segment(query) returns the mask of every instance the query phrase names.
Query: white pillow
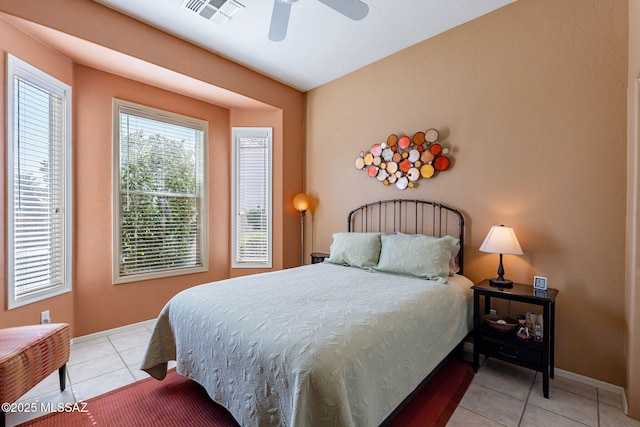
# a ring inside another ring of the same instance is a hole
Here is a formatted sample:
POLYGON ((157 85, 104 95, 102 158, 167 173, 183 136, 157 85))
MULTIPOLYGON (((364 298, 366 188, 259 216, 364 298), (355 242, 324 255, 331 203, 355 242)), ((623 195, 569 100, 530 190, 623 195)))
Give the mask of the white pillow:
MULTIPOLYGON (((460 251, 460 242, 458 241, 452 249, 449 264, 449 276, 453 276, 460 271, 460 267, 458 261, 458 255, 460 251)), ((412 236, 416 234, 408 234, 399 232, 397 234, 401 235, 405 235, 412 236)), ((436 237, 423 235, 422 236, 435 238, 436 237)))
POLYGON ((399 234, 395 235, 381 235, 382 248, 376 270, 390 273, 403 274, 436 281, 440 283, 446 283, 449 275, 449 267, 452 251, 459 240, 451 236, 446 236, 439 238, 417 234, 416 235, 399 234))
POLYGON ((460 271, 460 268, 457 257, 460 251, 460 242, 458 241, 454 246, 451 253, 451 256, 449 264, 449 276, 452 276, 460 271))
POLYGON ((375 267, 378 263, 381 247, 380 233, 333 233, 333 242, 330 248, 330 256, 324 261, 336 264, 365 268, 375 267))

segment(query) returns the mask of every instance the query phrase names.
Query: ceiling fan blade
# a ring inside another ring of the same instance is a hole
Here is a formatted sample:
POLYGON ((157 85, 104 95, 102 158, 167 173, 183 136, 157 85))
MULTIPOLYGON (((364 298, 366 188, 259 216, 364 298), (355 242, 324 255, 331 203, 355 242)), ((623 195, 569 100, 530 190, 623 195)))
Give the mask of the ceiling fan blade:
POLYGON ((327 6, 348 17, 354 20, 358 20, 362 19, 368 15, 369 9, 368 5, 359 0, 318 0, 327 6))
POLYGON ((286 3, 280 0, 274 0, 274 4, 269 33, 269 39, 275 42, 284 40, 287 32, 288 24, 292 3, 286 3))

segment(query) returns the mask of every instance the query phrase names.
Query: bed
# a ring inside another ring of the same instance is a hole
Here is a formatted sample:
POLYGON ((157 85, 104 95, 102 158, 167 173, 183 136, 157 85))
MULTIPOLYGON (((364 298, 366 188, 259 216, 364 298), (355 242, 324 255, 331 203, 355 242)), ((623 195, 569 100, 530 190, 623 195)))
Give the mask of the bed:
POLYGON ((170 300, 160 313, 141 367, 156 379, 164 379, 169 361, 176 360, 176 372, 201 384, 213 400, 226 407, 241 426, 376 426, 391 418, 396 410, 446 357, 458 346, 471 330, 471 282, 461 274, 464 243, 464 219, 459 211, 433 202, 413 200, 388 200, 363 205, 348 214, 348 233, 335 233, 329 259, 324 262, 285 270, 229 279, 197 286, 183 291, 170 300), (420 252, 408 251, 415 246, 431 248, 427 255, 438 262, 422 262, 439 266, 438 277, 428 268, 416 275, 403 271, 420 252), (377 256, 373 256, 376 237, 380 243, 377 256))

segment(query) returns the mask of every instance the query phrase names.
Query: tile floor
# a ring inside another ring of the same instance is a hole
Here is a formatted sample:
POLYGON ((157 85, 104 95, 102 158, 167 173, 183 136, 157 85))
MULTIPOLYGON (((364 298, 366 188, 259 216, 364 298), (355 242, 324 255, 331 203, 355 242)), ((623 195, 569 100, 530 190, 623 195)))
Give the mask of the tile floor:
MULTIPOLYGON (((490 358, 480 369, 447 426, 452 427, 494 426, 503 427, 549 427, 579 426, 608 427, 640 426, 640 422, 632 420, 623 414, 621 396, 615 393, 556 376, 551 382, 550 399, 543 399, 542 394, 541 376, 533 371, 497 361, 490 358)), ((139 368, 153 325, 153 320, 86 337, 75 338, 67 368, 67 390, 59 392, 58 373, 54 373, 21 398, 20 402, 30 403, 34 402, 69 403, 80 402, 147 377, 139 368)), ((7 427, 12 427, 44 413, 8 413, 6 417, 7 427)))
POLYGON ((558 376, 550 381, 549 399, 544 399, 542 391, 542 376, 534 371, 489 358, 479 370, 446 427, 471 427, 475 426, 518 427, 622 427, 631 426, 640 427, 640 422, 627 417, 623 413, 621 395, 611 391, 598 388, 558 376))

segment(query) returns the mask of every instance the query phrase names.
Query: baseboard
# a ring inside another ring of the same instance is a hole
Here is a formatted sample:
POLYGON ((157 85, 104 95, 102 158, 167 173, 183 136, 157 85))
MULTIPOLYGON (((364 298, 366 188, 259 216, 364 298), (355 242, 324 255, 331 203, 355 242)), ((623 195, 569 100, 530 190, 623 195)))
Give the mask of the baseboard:
POLYGON ((128 330, 134 329, 141 326, 147 327, 155 325, 156 319, 151 319, 149 320, 140 322, 111 329, 73 338, 71 341, 71 344, 77 343, 93 339, 110 335, 115 333, 124 332, 128 330))
POLYGON ((588 377, 558 368, 554 368, 554 373, 558 376, 565 378, 588 385, 605 390, 621 394, 622 403, 624 415, 628 415, 628 405, 624 388, 620 386, 615 385, 599 380, 588 377))

